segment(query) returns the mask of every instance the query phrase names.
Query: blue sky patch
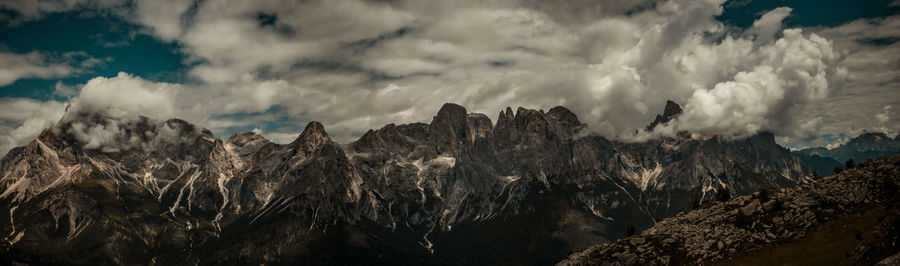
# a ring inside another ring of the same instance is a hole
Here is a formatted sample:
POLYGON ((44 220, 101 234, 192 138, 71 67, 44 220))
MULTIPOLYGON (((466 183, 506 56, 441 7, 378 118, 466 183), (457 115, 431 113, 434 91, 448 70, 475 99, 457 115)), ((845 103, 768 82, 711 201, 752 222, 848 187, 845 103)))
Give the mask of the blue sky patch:
POLYGON ((783 21, 789 27, 836 26, 863 18, 876 18, 889 16, 900 12, 900 5, 891 6, 892 0, 835 0, 831 1, 811 0, 794 0, 790 1, 780 0, 731 0, 725 3, 722 15, 717 18, 728 25, 744 28, 750 27, 756 19, 766 12, 779 7, 789 7, 793 9, 790 16, 783 21))
POLYGON ((58 80, 69 86, 84 83, 97 76, 112 77, 119 72, 126 72, 152 81, 173 82, 182 82, 185 78, 185 55, 179 52, 178 47, 175 43, 165 43, 147 35, 138 33, 139 27, 111 16, 85 16, 74 13, 49 14, 46 18, 10 27, 0 27, 0 49, 16 53, 27 53, 33 51, 39 51, 58 56, 67 52, 82 51, 95 58, 110 58, 110 61, 69 77, 58 79, 25 78, 0 89, 0 97, 24 97, 42 100, 52 99, 54 87, 58 80))

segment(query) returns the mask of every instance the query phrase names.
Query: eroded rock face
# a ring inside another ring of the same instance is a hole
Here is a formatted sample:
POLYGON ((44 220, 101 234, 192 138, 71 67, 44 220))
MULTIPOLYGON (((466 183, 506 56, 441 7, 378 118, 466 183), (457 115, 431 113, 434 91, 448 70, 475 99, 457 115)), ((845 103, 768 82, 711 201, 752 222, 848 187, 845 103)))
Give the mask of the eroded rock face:
POLYGON ((639 235, 592 247, 582 252, 574 253, 560 265, 632 265, 675 264, 705 264, 728 259, 756 249, 772 247, 801 239, 830 221, 884 207, 889 215, 876 226, 874 235, 857 248, 850 258, 852 264, 872 264, 899 251, 900 247, 893 245, 898 238, 896 228, 900 213, 900 194, 897 189, 900 185, 900 155, 890 158, 866 163, 833 177, 814 181, 792 189, 764 190, 751 194, 712 204, 701 209, 685 212, 663 220, 639 235))
POLYGON ((437 154, 453 154, 458 153, 461 145, 471 139, 468 135, 469 131, 466 108, 452 103, 447 103, 442 107, 429 125, 429 138, 437 154))
MULTIPOLYGON (((445 104, 430 124, 389 125, 365 133, 359 140, 343 145, 332 141, 321 123, 311 121, 295 141, 281 146, 251 132, 236 134, 223 142, 207 131, 177 119, 161 122, 145 119, 121 127, 113 139, 118 150, 88 149, 87 139, 71 133, 72 124, 61 123, 47 130, 30 145, 12 150, 0 164, 0 214, 10 226, 0 232, 6 239, 0 249, 9 250, 5 258, 38 263, 129 263, 197 261, 203 262, 282 263, 299 262, 332 263, 373 260, 410 264, 445 262, 474 263, 553 263, 576 250, 622 237, 629 224, 641 230, 666 217, 691 208, 693 201, 708 201, 720 193, 746 194, 763 187, 789 187, 809 181, 801 161, 776 144, 771 133, 740 140, 686 133, 643 143, 617 143, 589 133, 574 113, 561 106, 547 111, 522 108, 501 110, 495 125, 486 115, 469 113, 461 105, 445 104)), ((680 108, 666 107, 666 120, 676 116, 680 108)))

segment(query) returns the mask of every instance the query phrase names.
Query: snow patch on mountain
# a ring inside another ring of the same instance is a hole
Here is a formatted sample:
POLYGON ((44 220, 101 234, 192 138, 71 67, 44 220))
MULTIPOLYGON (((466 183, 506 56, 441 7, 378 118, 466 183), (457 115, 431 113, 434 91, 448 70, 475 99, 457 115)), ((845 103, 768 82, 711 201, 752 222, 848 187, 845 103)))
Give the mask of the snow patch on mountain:
POLYGON ((642 190, 646 191, 651 185, 655 184, 663 170, 662 165, 657 162, 655 167, 650 169, 643 168, 635 171, 630 170, 625 168, 624 176, 629 180, 630 180, 642 190))

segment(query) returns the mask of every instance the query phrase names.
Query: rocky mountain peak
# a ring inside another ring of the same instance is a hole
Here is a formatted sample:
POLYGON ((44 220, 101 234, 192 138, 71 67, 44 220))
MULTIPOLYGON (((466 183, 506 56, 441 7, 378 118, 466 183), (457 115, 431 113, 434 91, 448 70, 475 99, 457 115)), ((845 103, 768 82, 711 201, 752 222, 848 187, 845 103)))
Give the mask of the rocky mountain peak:
POLYGON ((322 124, 316 121, 311 121, 313 122, 309 122, 305 128, 299 136, 294 142, 296 144, 316 146, 320 146, 326 143, 331 141, 322 124))
POLYGON ((676 103, 670 100, 667 100, 663 115, 668 118, 672 118, 682 113, 682 108, 676 103))
POLYGON ((667 123, 682 113, 682 108, 676 103, 670 100, 667 100, 664 110, 663 114, 657 116, 651 124, 647 126, 646 131, 652 131, 657 125, 667 123))
POLYGON ((888 141, 892 140, 885 133, 881 132, 865 132, 857 137, 850 140, 847 144, 860 143, 870 143, 888 141))
MULTIPOLYGON (((385 148, 385 143, 382 139, 379 132, 374 130, 370 129, 358 140, 351 145, 358 151, 365 151, 380 150, 385 148)), ((391 127, 395 133, 396 130, 396 125, 391 127)))
POLYGON ((548 140, 559 139, 568 139, 588 126, 580 121, 578 117, 568 109, 561 106, 557 106, 547 111, 530 109, 519 106, 514 114, 511 108, 507 107, 505 111, 501 111, 498 116, 498 120, 493 130, 495 144, 502 147, 510 145, 523 144, 530 145, 544 143, 548 140))
POLYGON ((556 119, 557 121, 570 124, 577 125, 581 124, 581 123, 576 115, 568 109, 562 106, 557 106, 550 109, 547 114, 556 119))
POLYGON ((580 122, 577 116, 567 108, 561 106, 557 106, 550 109, 547 113, 548 116, 552 118, 555 122, 555 126, 557 129, 557 133, 565 137, 570 137, 574 135, 584 129, 587 125, 580 122))
MULTIPOLYGON (((382 127, 382 128, 372 133, 377 133, 377 135, 382 141, 396 143, 403 142, 407 141, 404 135, 400 130, 401 126, 397 126, 396 124, 392 123, 382 127)), ((401 127, 405 127, 409 125, 404 125, 401 127)))
POLYGON ((247 144, 257 140, 264 139, 264 137, 255 132, 249 131, 251 132, 240 132, 236 133, 229 138, 226 142, 239 146, 243 146, 247 144))
POLYGON ((233 164, 238 168, 242 168, 246 166, 250 166, 274 149, 275 144, 266 139, 262 136, 255 132, 240 132, 233 135, 227 140, 224 143, 224 148, 232 155, 231 158, 233 164))
MULTIPOLYGON (((457 131, 455 133, 462 133, 465 126, 467 116, 467 112, 465 108, 459 105, 452 103, 445 103, 431 122, 431 127, 444 127, 450 130, 457 131)), ((457 136, 462 136, 461 134, 457 136)))
POLYGON ((515 120, 515 115, 510 107, 506 107, 505 111, 500 111, 498 117, 497 122, 492 131, 494 138, 495 145, 500 147, 504 147, 509 145, 515 142, 518 137, 518 131, 516 127, 515 120))
POLYGON ((515 116, 515 115, 510 107, 506 107, 505 111, 503 110, 500 111, 498 117, 497 123, 495 126, 495 128, 503 127, 507 127, 513 124, 512 121, 514 120, 515 116))
POLYGON ((891 152, 895 152, 900 149, 900 142, 887 136, 887 134, 880 132, 866 132, 842 145, 847 147, 845 148, 853 151, 868 151, 891 152))
MULTIPOLYGON (((875 158, 879 156, 889 156, 900 153, 900 139, 890 138, 887 134, 880 132, 864 132, 864 133, 837 147, 829 149, 821 148, 809 148, 794 152, 806 156, 811 156, 816 155, 820 157, 826 157, 838 161, 833 165, 838 166, 843 162, 852 159, 857 162, 863 161, 868 158, 875 158)), ((823 164, 822 169, 827 166, 823 164)))
POLYGON ((465 108, 459 105, 452 103, 445 103, 434 118, 429 126, 429 136, 438 154, 450 151, 454 151, 458 150, 459 142, 467 139, 467 112, 465 108))
POLYGON ((544 140, 552 138, 552 131, 551 126, 544 114, 543 111, 541 111, 519 107, 517 110, 515 120, 516 128, 523 132, 523 141, 527 144, 534 144, 543 143, 544 140))
POLYGON ((119 117, 111 116, 105 113, 79 113, 65 116, 58 123, 43 131, 37 139, 54 149, 63 149, 72 148, 90 153, 120 154, 129 151, 136 151, 146 155, 170 157, 177 157, 199 155, 204 150, 211 147, 216 140, 212 132, 205 128, 194 125, 184 120, 175 118, 166 120, 158 120, 144 116, 128 117, 119 117))

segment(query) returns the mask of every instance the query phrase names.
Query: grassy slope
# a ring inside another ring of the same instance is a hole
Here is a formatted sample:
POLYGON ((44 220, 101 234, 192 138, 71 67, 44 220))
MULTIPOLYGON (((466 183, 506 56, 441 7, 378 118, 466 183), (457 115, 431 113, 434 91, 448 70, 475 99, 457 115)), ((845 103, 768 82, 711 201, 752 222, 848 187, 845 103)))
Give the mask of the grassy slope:
POLYGON ((819 228, 813 233, 797 241, 789 242, 778 246, 761 249, 746 253, 731 260, 719 262, 715 265, 850 265, 849 255, 871 232, 874 227, 887 215, 886 209, 881 207, 846 216, 838 220, 834 220, 819 228))

